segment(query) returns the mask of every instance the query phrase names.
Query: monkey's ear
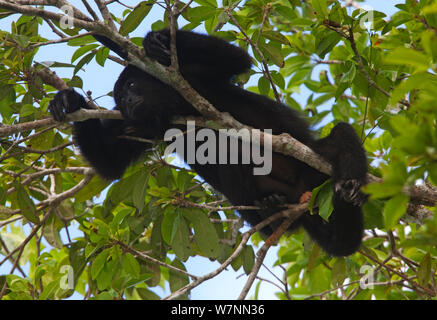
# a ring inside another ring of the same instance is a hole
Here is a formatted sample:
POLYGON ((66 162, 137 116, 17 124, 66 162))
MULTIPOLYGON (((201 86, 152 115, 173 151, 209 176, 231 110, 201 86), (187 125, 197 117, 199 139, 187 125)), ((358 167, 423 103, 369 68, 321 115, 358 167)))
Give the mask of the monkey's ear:
POLYGON ((127 51, 121 47, 113 41, 105 36, 104 36, 97 34, 93 34, 93 37, 102 44, 106 47, 108 48, 124 59, 127 59, 127 51))

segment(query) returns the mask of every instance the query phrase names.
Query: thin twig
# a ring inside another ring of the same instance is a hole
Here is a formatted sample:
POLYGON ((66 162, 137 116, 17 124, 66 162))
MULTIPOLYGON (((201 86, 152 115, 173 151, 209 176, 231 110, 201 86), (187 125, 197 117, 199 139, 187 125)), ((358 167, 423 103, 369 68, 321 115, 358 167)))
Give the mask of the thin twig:
POLYGON ((417 291, 418 291, 427 295, 434 296, 435 292, 434 291, 420 285, 412 280, 402 273, 392 268, 384 263, 382 263, 377 259, 372 256, 361 250, 357 251, 380 266, 383 267, 389 271, 396 274, 404 280, 411 284, 413 288, 417 291))
POLYGON ((285 233, 293 222, 308 210, 308 203, 304 203, 299 205, 295 205, 291 208, 283 211, 282 210, 283 214, 287 214, 287 217, 281 224, 265 242, 258 252, 255 264, 250 273, 248 280, 245 285, 238 298, 238 300, 243 300, 246 296, 250 289, 263 263, 265 257, 270 247, 276 243, 279 239, 281 235, 285 233))
POLYGON ((198 277, 187 272, 186 271, 165 263, 150 256, 142 252, 138 251, 134 249, 122 242, 118 240, 113 240, 114 244, 118 245, 124 249, 126 251, 144 260, 158 265, 166 268, 173 271, 180 273, 189 277, 194 280, 198 280, 198 277))
POLYGON ((277 90, 270 73, 267 63, 265 62, 265 58, 263 54, 257 45, 253 43, 249 36, 246 33, 233 15, 231 11, 229 9, 225 9, 225 11, 232 21, 239 29, 241 33, 242 33, 246 40, 256 52, 260 57, 262 65, 263 65, 263 72, 264 76, 268 79, 271 85, 275 98, 277 102, 281 103, 281 98, 277 90))

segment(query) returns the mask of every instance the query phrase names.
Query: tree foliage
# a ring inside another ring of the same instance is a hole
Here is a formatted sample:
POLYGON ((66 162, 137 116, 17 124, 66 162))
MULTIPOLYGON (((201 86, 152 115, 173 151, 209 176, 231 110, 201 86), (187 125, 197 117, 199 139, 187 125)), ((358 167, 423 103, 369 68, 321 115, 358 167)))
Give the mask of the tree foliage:
MULTIPOLYGON (((436 296, 437 242, 437 100, 437 2, 432 0, 407 0, 397 5, 394 15, 363 8, 361 2, 327 0, 227 1, 204 0, 167 2, 167 8, 155 0, 143 1, 132 8, 121 1, 84 1, 74 12, 74 29, 62 28, 58 7, 76 5, 65 1, 15 1, 0 1, 0 19, 10 22, 10 31, 0 31, 0 116, 0 162, 0 296, 4 299, 64 299, 72 296, 93 299, 161 299, 152 288, 168 284, 172 294, 166 298, 189 298, 190 289, 215 276, 228 266, 254 277, 270 244, 265 244, 254 230, 240 229, 241 223, 233 208, 185 166, 177 166, 163 157, 160 146, 148 153, 141 162, 131 167, 120 180, 110 184, 96 176, 71 145, 71 125, 48 120, 47 105, 57 90, 67 86, 88 90, 77 72, 95 63, 104 66, 108 59, 123 63, 93 39, 88 31, 117 29, 122 36, 132 35, 148 15, 154 13, 153 31, 169 26, 178 18, 179 28, 202 31, 224 38, 248 50, 254 58, 252 71, 234 80, 249 90, 284 102, 292 108, 301 110, 323 136, 337 121, 349 121, 361 135, 374 179, 364 188, 371 198, 364 207, 366 231, 360 252, 345 258, 333 258, 325 254, 302 232, 281 236, 276 264, 282 266, 285 282, 275 278, 279 299, 432 299, 436 296), (60 58, 49 66, 40 64, 34 57, 42 46, 56 46, 67 42, 71 56, 60 58), (203 256, 220 263, 220 268, 208 274, 194 275, 186 270, 186 261, 193 256, 203 256), (52 71, 58 67, 70 67, 73 73, 69 79, 59 79, 52 71), (45 35, 40 32, 42 25, 48 25, 53 32, 45 35), (105 24, 92 24, 98 16, 105 24)), ((141 37, 129 37, 134 44, 141 46, 141 37)), ((240 297, 244 298, 252 282, 248 282, 240 297)))

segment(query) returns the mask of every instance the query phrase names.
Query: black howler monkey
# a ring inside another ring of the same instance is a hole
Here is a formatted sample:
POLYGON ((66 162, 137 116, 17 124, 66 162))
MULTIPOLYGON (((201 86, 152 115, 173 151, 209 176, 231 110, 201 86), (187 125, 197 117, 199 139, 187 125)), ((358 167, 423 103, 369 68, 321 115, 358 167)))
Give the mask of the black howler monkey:
MULTIPOLYGON (((338 123, 326 138, 315 140, 307 124, 296 111, 264 96, 249 92, 231 83, 231 78, 251 68, 251 59, 245 51, 218 38, 185 31, 177 31, 177 53, 182 75, 196 90, 221 112, 228 112, 238 121, 258 129, 272 129, 273 134, 287 133, 311 148, 329 162, 333 169, 332 177, 334 188, 334 210, 327 222, 317 215, 304 214, 292 225, 291 230, 302 225, 310 235, 327 253, 338 256, 350 255, 360 247, 363 230, 363 221, 361 207, 364 198, 359 189, 365 182, 367 163, 365 153, 353 128, 347 123, 338 123)), ((93 119, 74 123, 74 136, 84 157, 102 177, 110 180, 120 178, 127 166, 139 158, 149 145, 141 142, 120 138, 119 135, 129 135, 151 139, 162 139, 165 131, 173 126, 170 120, 175 116, 199 115, 195 108, 182 98, 173 88, 134 66, 128 65, 119 76, 113 91, 117 110, 121 110, 124 120, 105 120, 93 119)), ((269 175, 259 176, 253 175, 252 165, 236 164, 203 164, 195 163, 190 166, 212 186, 226 196, 233 205, 250 205, 262 203, 264 210, 239 212, 252 226, 277 211, 281 202, 298 203, 302 194, 320 185, 330 177, 291 157, 273 153, 272 170, 269 175)), ((73 90, 61 90, 50 103, 49 109, 56 120, 62 121, 65 115, 81 108, 89 108, 84 98, 73 90)), ((148 56, 164 65, 170 65, 169 48, 170 36, 168 30, 148 33, 142 43, 148 56)), ((111 40, 96 35, 98 40, 124 58, 125 52, 111 40)), ((266 234, 271 234, 273 225, 261 230, 266 234)))

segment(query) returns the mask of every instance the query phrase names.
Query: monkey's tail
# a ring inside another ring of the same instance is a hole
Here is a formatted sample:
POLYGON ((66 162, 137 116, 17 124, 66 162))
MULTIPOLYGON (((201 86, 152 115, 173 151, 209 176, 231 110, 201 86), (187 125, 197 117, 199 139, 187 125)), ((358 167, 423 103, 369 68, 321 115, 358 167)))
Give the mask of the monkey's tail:
POLYGON ((363 233, 363 214, 360 206, 357 206, 345 201, 338 196, 334 196, 334 210, 329 218, 328 222, 316 214, 312 215, 308 214, 304 214, 301 218, 302 225, 312 238, 329 254, 336 256, 346 256, 352 254, 357 251, 361 244, 363 233))
POLYGON ((110 39, 105 36, 97 34, 93 34, 93 37, 102 44, 120 56, 122 58, 126 60, 128 55, 126 50, 121 47, 116 43, 110 39))

